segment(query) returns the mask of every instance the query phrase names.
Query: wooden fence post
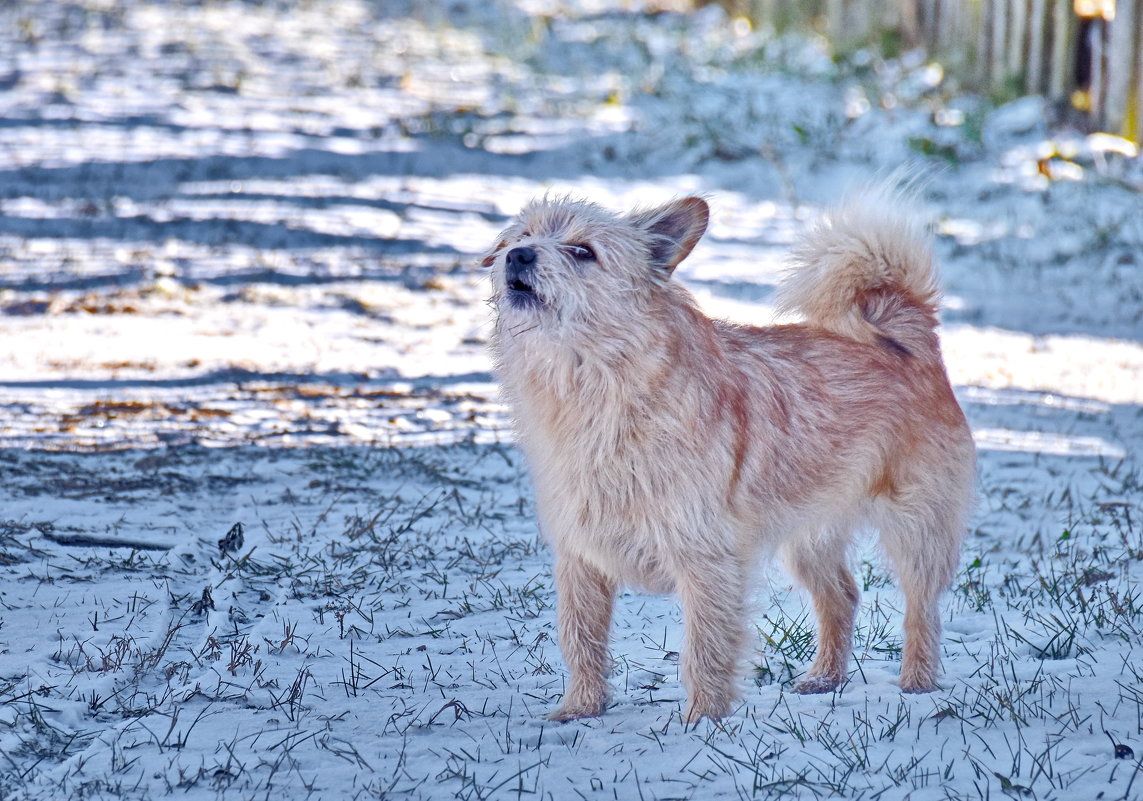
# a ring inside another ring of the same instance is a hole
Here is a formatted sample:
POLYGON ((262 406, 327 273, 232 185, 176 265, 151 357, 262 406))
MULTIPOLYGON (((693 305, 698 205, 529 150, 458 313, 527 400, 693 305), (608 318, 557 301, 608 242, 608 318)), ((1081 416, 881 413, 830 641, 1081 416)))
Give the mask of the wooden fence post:
POLYGON ((1032 0, 1030 18, 1029 22, 1030 26, 1027 67, 1025 78, 1025 90, 1034 93, 1040 93, 1044 91, 1045 42, 1046 26, 1047 22, 1045 0, 1032 0))
POLYGON ((1025 49, 1025 43, 1027 23, 1027 0, 1008 0, 1010 23, 1007 40, 1005 70, 1005 89, 1016 86, 1022 89, 1026 88, 1026 77, 1027 53, 1025 49))
POLYGON ((1005 58, 1008 23, 1007 4, 1006 0, 986 0, 986 4, 990 10, 991 31, 989 53, 989 66, 987 80, 990 88, 994 89, 1004 81, 1006 62, 1005 58))
POLYGON ((1107 48, 1106 71, 1106 98, 1103 105, 1103 121, 1108 131, 1118 134, 1126 133, 1131 84, 1136 68, 1133 48, 1139 48, 1138 28, 1141 21, 1138 17, 1138 0, 1117 0, 1114 20, 1110 21, 1110 40, 1107 48))
POLYGON ((1072 12, 1072 0, 1053 0, 1052 27, 1052 44, 1050 73, 1048 87, 1048 99, 1053 102, 1063 102, 1068 98, 1071 87, 1073 59, 1075 52, 1075 35, 1076 31, 1075 18, 1072 12))
POLYGON ((1134 84, 1135 90, 1130 118, 1131 126, 1128 134, 1138 143, 1143 143, 1143 29, 1143 0, 1135 0, 1135 18, 1137 22, 1137 42, 1135 56, 1136 62, 1134 84))

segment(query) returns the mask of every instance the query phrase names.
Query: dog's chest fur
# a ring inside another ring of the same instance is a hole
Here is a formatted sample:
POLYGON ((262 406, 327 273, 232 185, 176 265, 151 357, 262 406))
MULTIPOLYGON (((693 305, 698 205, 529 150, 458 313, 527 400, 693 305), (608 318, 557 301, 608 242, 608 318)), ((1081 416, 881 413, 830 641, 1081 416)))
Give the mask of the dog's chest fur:
POLYGON ((556 547, 576 553, 620 581, 662 592, 671 591, 678 566, 670 561, 692 550, 694 539, 727 528, 712 517, 725 514, 725 499, 732 466, 708 453, 700 455, 703 399, 695 389, 675 382, 663 386, 668 360, 655 360, 659 367, 649 371, 645 352, 639 367, 594 363, 569 352, 532 354, 510 380, 521 436, 536 486, 543 533, 556 547), (672 393, 666 404, 662 392, 672 393))

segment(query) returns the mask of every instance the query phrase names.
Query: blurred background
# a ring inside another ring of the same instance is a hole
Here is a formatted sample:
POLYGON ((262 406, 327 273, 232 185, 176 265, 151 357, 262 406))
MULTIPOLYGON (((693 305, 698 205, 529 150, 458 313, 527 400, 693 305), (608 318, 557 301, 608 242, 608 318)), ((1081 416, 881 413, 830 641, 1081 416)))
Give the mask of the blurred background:
MULTIPOLYGON (((0 354, 0 446, 74 450, 203 445, 410 444, 509 437, 484 348, 489 311, 480 255, 523 202, 547 191, 572 192, 618 209, 693 191, 709 193, 716 211, 711 232, 678 274, 711 313, 753 323, 772 319, 768 299, 790 241, 843 188, 904 166, 921 176, 947 284, 944 338, 952 375, 969 407, 1050 408, 1062 396, 1091 411, 1140 402, 1143 371, 1141 100, 1141 0, 727 1, 639 0, 301 0, 294 2, 91 0, 26 0, 0 4, 0 321, 7 346, 0 354)), ((1030 441, 978 421, 978 439, 987 446, 1123 453, 1110 439, 1076 435, 1030 441)))
POLYGON ((1025 95, 1043 95, 1053 107, 1055 117, 1089 129, 1112 132, 1139 142, 1139 109, 1143 92, 1140 32, 1143 28, 1143 8, 1137 0, 901 0, 885 3, 838 0, 799 3, 780 0, 741 0, 720 4, 730 13, 779 30, 813 29, 827 38, 835 55, 849 55, 871 47, 883 57, 893 58, 908 50, 920 48, 946 72, 949 85, 986 94, 998 102, 1025 95))
POLYGON ((1143 423, 1143 169, 1139 153, 1141 1, 975 0, 692 3, 679 0, 39 0, 0 0, 0 702, 0 798, 443 798, 583 798, 878 797, 1138 797, 1143 608, 1140 592, 1143 423), (556 728, 542 717, 565 690, 556 644, 549 554, 539 541, 530 486, 486 354, 489 285, 481 259, 522 205, 544 192, 578 195, 618 210, 698 191, 712 203, 711 229, 675 273, 709 314, 752 324, 776 320, 771 298, 791 243, 847 189, 900 170, 915 178, 943 277, 941 347, 979 448, 979 506, 946 604, 945 691, 905 698, 897 690, 900 600, 872 547, 853 553, 865 601, 856 624, 856 673, 844 696, 799 698, 782 687, 811 658, 812 613, 783 576, 761 587, 747 701, 724 726, 681 728, 679 607, 668 597, 623 593, 613 637, 618 708, 601 721, 556 728))

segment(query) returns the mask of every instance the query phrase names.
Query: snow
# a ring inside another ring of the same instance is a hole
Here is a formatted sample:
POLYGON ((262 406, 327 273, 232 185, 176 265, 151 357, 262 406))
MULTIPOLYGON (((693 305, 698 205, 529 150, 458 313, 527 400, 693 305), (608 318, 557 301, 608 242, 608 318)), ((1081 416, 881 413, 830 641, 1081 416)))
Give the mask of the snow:
POLYGON ((177 4, 50 0, 0 6, 0 317, 7 347, 0 358, 0 794, 4 799, 91 798, 575 798, 1143 798, 1143 482, 1143 164, 1131 142, 1060 127, 1037 97, 999 107, 950 89, 943 69, 915 52, 886 63, 867 51, 834 61, 820 39, 756 29, 713 6, 682 14, 636 2, 342 2, 177 4), (613 627, 613 703, 604 718, 560 725, 545 721, 567 678, 554 638, 551 566, 536 531, 530 486, 485 354, 488 288, 478 261, 511 216, 534 195, 566 191, 619 209, 696 191, 712 201, 712 229, 677 273, 711 315, 766 324, 785 251, 826 202, 901 165, 919 174, 946 289, 942 335, 947 365, 980 447, 980 502, 958 574, 946 599, 943 689, 925 697, 898 693, 900 600, 872 545, 853 555, 863 594, 851 680, 835 695, 799 697, 788 686, 813 656, 808 602, 776 567, 758 589, 755 642, 741 704, 723 724, 681 725, 680 612, 671 598, 624 594, 613 627), (242 545, 220 545, 241 522, 242 545))

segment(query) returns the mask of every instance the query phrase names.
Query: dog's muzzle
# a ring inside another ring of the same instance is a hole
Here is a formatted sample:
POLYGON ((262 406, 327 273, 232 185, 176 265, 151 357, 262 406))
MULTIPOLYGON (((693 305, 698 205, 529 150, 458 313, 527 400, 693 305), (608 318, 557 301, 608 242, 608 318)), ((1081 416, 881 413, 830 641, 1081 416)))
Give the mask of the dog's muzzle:
POLYGON ((505 271, 505 282, 507 289, 507 296, 512 305, 518 308, 526 308, 542 303, 533 288, 537 255, 535 249, 528 247, 515 247, 506 254, 505 271))

